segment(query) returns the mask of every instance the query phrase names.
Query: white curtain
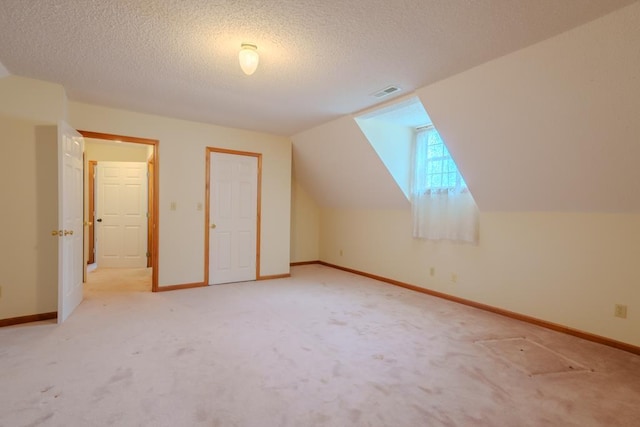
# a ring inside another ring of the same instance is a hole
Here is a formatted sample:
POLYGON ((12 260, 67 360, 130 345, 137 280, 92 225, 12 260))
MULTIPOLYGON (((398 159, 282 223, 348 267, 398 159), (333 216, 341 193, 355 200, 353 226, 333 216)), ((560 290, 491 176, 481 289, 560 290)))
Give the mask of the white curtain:
POLYGON ((447 240, 477 244, 479 236, 479 228, 478 209, 472 196, 449 153, 435 128, 431 127, 417 132, 413 153, 413 162, 411 194, 413 217, 413 237, 431 240, 447 240))

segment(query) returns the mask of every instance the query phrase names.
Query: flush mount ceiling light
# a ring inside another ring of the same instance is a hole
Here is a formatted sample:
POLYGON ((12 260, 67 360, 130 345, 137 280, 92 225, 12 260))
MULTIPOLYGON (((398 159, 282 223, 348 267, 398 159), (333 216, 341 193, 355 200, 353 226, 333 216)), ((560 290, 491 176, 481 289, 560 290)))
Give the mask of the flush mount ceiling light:
POLYGON ((256 71, 259 61, 259 56, 257 50, 257 46, 252 44, 242 43, 241 45, 241 49, 239 53, 239 62, 241 67, 243 71, 246 75, 252 75, 256 71))

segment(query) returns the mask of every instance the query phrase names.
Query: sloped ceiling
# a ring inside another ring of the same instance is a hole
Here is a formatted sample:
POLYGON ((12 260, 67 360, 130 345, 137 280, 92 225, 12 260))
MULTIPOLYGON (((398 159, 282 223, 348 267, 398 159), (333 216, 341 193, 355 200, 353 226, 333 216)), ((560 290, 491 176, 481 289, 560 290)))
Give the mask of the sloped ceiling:
POLYGON ((640 212, 640 36, 640 2, 566 33, 424 88, 417 92, 433 122, 443 136, 481 211, 525 211, 640 212))
POLYGON ((401 190, 357 124, 353 117, 346 116, 293 136, 293 166, 296 179, 312 196, 321 207, 330 207, 365 209, 401 209, 409 207, 409 203, 401 190))
MULTIPOLYGON (((481 211, 640 212, 640 99, 640 6, 639 2, 573 30, 420 89, 416 93, 436 127, 443 136, 481 211)), ((302 184, 321 206, 334 206, 395 208, 408 206, 385 167, 374 157, 370 147, 350 115, 293 136, 295 173, 302 184)))
POLYGON ((64 85, 70 100, 283 135, 290 135, 376 104, 379 100, 371 94, 393 83, 408 92, 568 30, 632 2, 634 0, 379 0, 357 1, 331 0, 252 0, 232 1, 210 0, 146 0, 126 1, 92 0, 3 0, 0 9, 0 60, 12 74, 64 85), (243 75, 238 64, 238 51, 242 42, 256 43, 260 57, 259 69, 250 77, 243 75))

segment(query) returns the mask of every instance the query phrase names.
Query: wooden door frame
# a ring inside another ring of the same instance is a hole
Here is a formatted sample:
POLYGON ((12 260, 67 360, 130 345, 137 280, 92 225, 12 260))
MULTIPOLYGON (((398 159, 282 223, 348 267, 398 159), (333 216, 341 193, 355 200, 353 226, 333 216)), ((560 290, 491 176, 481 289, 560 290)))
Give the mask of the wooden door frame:
POLYGON ((151 204, 152 208, 149 213, 148 223, 152 224, 150 230, 152 234, 151 241, 153 242, 149 248, 152 271, 152 292, 157 292, 159 289, 158 285, 159 263, 159 230, 160 232, 159 213, 159 140, 104 133, 81 130, 77 130, 83 137, 88 138, 99 139, 118 142, 124 142, 148 145, 152 146, 153 150, 152 152, 151 161, 154 165, 152 173, 150 171, 150 177, 153 187, 153 194, 148 195, 152 199, 151 204))
POLYGON ((261 228, 261 198, 262 176, 262 153, 249 152, 212 147, 206 147, 206 162, 205 185, 205 221, 204 226, 205 230, 204 273, 204 285, 209 285, 209 259, 210 251, 209 247, 210 227, 210 195, 211 191, 210 186, 211 169, 210 158, 213 153, 229 154, 254 157, 257 158, 257 193, 256 197, 257 201, 256 256, 255 264, 256 272, 256 280, 260 280, 260 258, 261 228))
POLYGON ((97 160, 88 160, 88 178, 87 182, 88 190, 88 220, 88 233, 89 237, 88 242, 88 255, 87 264, 93 264, 95 261, 95 175, 97 164, 97 160))
MULTIPOLYGON (((155 197, 154 186, 154 175, 155 165, 154 161, 153 156, 147 159, 147 193, 148 197, 147 206, 147 212, 153 212, 153 202, 155 197)), ((151 251, 150 249, 153 245, 153 223, 149 214, 147 222, 147 267, 152 267, 151 256, 151 251)))

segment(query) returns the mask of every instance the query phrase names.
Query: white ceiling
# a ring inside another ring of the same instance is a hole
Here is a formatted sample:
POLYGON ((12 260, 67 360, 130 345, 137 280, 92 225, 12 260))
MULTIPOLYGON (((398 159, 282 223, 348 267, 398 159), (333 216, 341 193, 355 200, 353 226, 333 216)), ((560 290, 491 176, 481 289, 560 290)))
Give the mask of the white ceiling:
POLYGON ((371 94, 393 83, 406 93, 562 32, 629 4, 634 0, 405 0, 401 1, 285 0, 260 1, 164 0, 113 1, 95 0, 61 0, 42 2, 19 0, 3 0, 0 10, 0 60, 10 73, 63 84, 71 100, 285 135, 290 135, 336 118, 368 108, 380 101, 371 94), (261 63, 253 76, 243 76, 236 58, 242 42, 257 43, 261 63))

